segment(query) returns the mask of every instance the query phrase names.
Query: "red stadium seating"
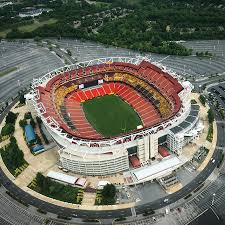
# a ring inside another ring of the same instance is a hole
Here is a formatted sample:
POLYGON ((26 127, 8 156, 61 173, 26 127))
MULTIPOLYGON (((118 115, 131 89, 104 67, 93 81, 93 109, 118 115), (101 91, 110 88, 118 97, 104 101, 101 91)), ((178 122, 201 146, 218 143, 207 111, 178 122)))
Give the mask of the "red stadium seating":
POLYGON ((75 136, 98 139, 102 137, 91 126, 86 119, 80 103, 81 102, 100 96, 111 94, 116 94, 133 107, 139 115, 145 127, 153 126, 163 121, 162 117, 156 106, 152 104, 140 93, 130 86, 132 84, 127 81, 124 75, 120 82, 105 82, 100 86, 87 89, 83 89, 74 90, 65 96, 63 104, 68 114, 76 129, 72 131, 66 124, 63 119, 61 113, 57 111, 53 101, 55 92, 56 89, 61 86, 68 88, 74 85, 82 84, 90 81, 104 79, 105 74, 109 73, 109 77, 115 72, 130 74, 143 80, 163 95, 172 105, 172 112, 171 116, 178 112, 181 106, 181 102, 178 94, 183 88, 181 84, 174 78, 168 74, 161 71, 162 70, 151 63, 144 61, 138 65, 134 65, 129 63, 117 62, 96 65, 78 69, 58 75, 48 81, 45 87, 40 86, 38 87, 40 95, 39 102, 43 103, 46 109, 45 117, 50 116, 67 132, 75 136), (89 75, 93 73, 93 77, 89 75))

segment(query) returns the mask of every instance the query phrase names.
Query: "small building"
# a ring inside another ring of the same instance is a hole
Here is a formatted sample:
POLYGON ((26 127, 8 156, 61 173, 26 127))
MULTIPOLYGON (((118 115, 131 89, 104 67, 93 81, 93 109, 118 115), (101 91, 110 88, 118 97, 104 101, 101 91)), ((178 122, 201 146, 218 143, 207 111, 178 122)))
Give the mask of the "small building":
POLYGON ((0 8, 2 8, 8 5, 12 5, 14 3, 10 1, 8 2, 1 2, 0 4, 0 8))
POLYGON ((108 181, 99 181, 98 184, 98 188, 96 188, 102 190, 104 187, 105 186, 108 184, 112 184, 108 181))
POLYGON ((19 17, 23 18, 28 17, 36 17, 42 14, 43 12, 47 12, 48 13, 50 11, 52 11, 52 9, 31 9, 33 10, 21 12, 19 13, 19 17))
POLYGON ((148 180, 152 180, 158 178, 160 178, 166 176, 170 174, 176 169, 181 166, 181 161, 178 157, 172 156, 174 157, 169 157, 165 158, 160 162, 150 165, 146 167, 142 167, 137 169, 133 171, 132 172, 133 179, 135 179, 135 182, 138 183, 144 182, 148 180))
POLYGON ((75 184, 78 179, 77 177, 72 176, 57 172, 53 171, 49 171, 47 175, 47 177, 51 178, 52 179, 56 180, 62 183, 73 185, 75 185, 75 184))
POLYGON ((84 178, 78 178, 78 179, 75 184, 76 185, 83 188, 86 184, 87 180, 84 178))
POLYGON ((36 137, 33 127, 29 124, 24 127, 24 128, 26 140, 28 144, 31 143, 31 142, 36 140, 36 137))
POLYGON ((44 146, 42 145, 36 145, 35 148, 34 146, 32 150, 34 154, 37 154, 42 152, 45 151, 44 146))

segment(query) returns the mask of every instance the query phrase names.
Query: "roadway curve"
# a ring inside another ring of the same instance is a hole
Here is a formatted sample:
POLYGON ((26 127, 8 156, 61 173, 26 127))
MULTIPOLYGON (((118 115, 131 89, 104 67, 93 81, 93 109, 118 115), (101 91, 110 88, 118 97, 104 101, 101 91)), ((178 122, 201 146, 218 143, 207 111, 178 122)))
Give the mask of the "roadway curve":
MULTIPOLYGON (((132 216, 131 211, 128 207, 127 209, 115 210, 93 211, 87 210, 71 209, 55 205, 41 200, 29 194, 21 189, 17 186, 5 175, 0 168, 0 181, 6 189, 7 189, 13 194, 21 199, 28 204, 33 206, 58 215, 62 215, 71 217, 84 218, 91 218, 108 219, 117 218, 123 216, 132 216)), ((213 158, 215 159, 215 163, 211 163, 211 160, 205 168, 194 180, 177 192, 166 197, 169 201, 167 203, 163 203, 165 198, 161 198, 152 202, 147 203, 142 205, 135 206, 136 214, 140 214, 151 209, 155 210, 166 206, 171 204, 184 197, 197 188, 200 184, 204 182, 216 167, 220 159, 221 153, 222 155, 222 150, 217 149, 214 151, 213 158)), ((10 104, 0 116, 0 123, 11 108, 15 104, 16 100, 10 104)), ((217 140, 217 146, 225 146, 225 142, 224 135, 218 135, 217 140)), ((224 134, 224 129, 221 123, 217 123, 218 130, 218 134, 224 134)))

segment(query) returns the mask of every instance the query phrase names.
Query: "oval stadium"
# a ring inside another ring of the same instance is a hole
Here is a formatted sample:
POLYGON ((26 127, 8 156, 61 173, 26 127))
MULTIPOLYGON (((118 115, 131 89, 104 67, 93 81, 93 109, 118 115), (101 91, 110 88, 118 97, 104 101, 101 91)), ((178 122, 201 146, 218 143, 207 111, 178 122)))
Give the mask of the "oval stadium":
POLYGON ((185 163, 181 158, 183 147, 198 136, 203 128, 199 120, 199 106, 191 103, 191 92, 193 87, 190 82, 183 80, 176 74, 168 71, 158 63, 153 63, 147 58, 110 57, 97 59, 63 67, 48 73, 39 79, 34 79, 30 93, 26 95, 27 103, 32 112, 40 117, 48 131, 59 146, 60 165, 70 171, 86 175, 106 175, 125 172, 132 170, 127 177, 129 183, 139 183, 149 179, 154 179, 154 171, 161 175, 177 168, 185 163), (166 160, 160 160, 171 154, 174 156, 166 160))

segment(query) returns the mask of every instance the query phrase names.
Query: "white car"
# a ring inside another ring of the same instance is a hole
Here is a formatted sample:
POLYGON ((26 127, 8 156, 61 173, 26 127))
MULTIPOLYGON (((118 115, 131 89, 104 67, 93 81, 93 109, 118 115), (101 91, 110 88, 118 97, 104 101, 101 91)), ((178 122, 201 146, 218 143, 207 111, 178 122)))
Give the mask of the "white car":
POLYGON ((170 200, 166 198, 165 200, 164 198, 164 203, 166 203, 170 200))

